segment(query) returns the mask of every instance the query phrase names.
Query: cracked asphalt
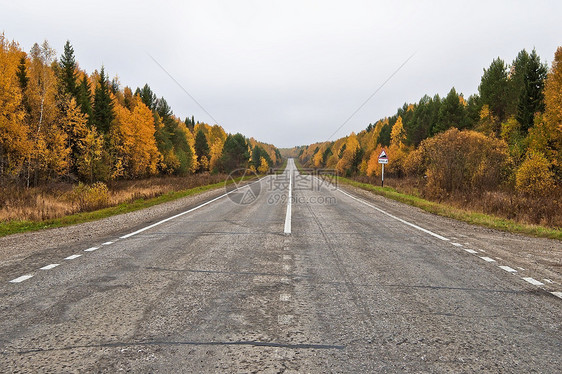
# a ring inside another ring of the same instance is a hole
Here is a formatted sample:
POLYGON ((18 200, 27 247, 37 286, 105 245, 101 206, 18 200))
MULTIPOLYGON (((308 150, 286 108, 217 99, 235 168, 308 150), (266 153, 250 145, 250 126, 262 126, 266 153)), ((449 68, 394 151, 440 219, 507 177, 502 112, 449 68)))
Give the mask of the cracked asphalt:
MULTIPOLYGON (((0 371, 10 373, 47 372, 139 372, 280 373, 373 372, 525 372, 558 373, 562 366, 561 299, 550 293, 560 291, 560 265, 562 249, 560 242, 495 232, 431 215, 404 205, 350 189, 344 190, 394 216, 448 238, 442 240, 364 204, 313 177, 299 175, 291 161, 285 175, 263 177, 256 200, 248 204, 237 204, 228 196, 127 238, 120 238, 142 227, 137 221, 93 236, 77 231, 70 241, 50 230, 50 250, 30 249, 28 255, 11 254, 7 247, 0 262, 0 371), (294 172, 291 235, 284 234, 288 172, 294 172), (26 274, 33 276, 16 284, 9 281, 26 274), (541 281, 542 286, 531 285, 524 276, 541 281), (39 268, 51 264, 60 264, 46 271, 39 268), (514 273, 503 270, 500 265, 513 267, 514 273), (82 256, 65 261, 72 253, 82 256)), ((42 234, 18 235, 19 242, 42 234)), ((184 209, 195 207, 201 202, 191 201, 184 209)))

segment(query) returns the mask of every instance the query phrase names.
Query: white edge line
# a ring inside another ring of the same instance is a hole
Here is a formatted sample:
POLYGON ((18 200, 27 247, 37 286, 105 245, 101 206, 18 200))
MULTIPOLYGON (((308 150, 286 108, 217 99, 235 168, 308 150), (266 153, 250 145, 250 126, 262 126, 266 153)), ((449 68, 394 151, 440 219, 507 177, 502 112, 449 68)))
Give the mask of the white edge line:
POLYGON ((24 281, 33 277, 33 275, 29 274, 25 275, 23 275, 8 282, 13 283, 19 283, 24 281))
POLYGON ((60 265, 61 264, 50 264, 40 268, 40 270, 49 270, 54 268, 60 265))
POLYGON ((77 258, 83 255, 80 254, 76 254, 69 256, 63 259, 68 260, 72 260, 77 258))
POLYGON ((370 207, 396 220, 402 223, 433 236, 441 240, 446 241, 451 240, 447 238, 419 226, 404 220, 389 213, 375 206, 353 196, 338 188, 337 190, 349 197, 370 207))
POLYGON ((472 249, 465 248, 461 248, 465 251, 472 254, 477 254, 478 252, 472 249))
MULTIPOLYGON (((155 223, 138 230, 134 232, 121 236, 120 239, 126 239, 143 232, 159 225, 194 211, 205 206, 226 196, 238 190, 239 189, 235 189, 215 198, 197 206, 188 210, 167 218, 155 223)), ((257 181, 244 186, 242 188, 248 187, 255 183, 262 182, 260 181, 270 176, 266 176, 257 180, 257 181)))
POLYGON ((484 257, 479 257, 483 260, 487 262, 495 262, 497 261, 489 257, 483 256, 484 257))

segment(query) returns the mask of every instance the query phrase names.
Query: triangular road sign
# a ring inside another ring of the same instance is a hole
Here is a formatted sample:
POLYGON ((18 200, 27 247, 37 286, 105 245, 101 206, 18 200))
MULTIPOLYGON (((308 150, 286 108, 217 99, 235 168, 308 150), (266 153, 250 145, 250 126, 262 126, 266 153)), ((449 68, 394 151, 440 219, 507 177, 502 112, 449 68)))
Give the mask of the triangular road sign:
POLYGON ((379 156, 379 158, 387 158, 387 154, 386 154, 385 150, 382 150, 382 151, 379 156))

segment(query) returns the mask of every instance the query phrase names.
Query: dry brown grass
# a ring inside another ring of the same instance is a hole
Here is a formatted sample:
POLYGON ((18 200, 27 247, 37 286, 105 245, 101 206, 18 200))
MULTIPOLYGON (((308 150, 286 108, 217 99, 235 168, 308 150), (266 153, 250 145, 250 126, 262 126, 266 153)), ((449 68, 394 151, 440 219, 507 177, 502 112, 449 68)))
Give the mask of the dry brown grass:
MULTIPOLYGON (((468 210, 478 213, 484 213, 498 217, 510 219, 523 224, 532 224, 555 228, 562 228, 562 188, 555 189, 547 196, 537 197, 529 196, 506 190, 465 193, 460 192, 447 194, 442 191, 429 190, 425 185, 424 181, 418 178, 391 178, 385 178, 385 186, 391 187, 401 193, 421 197, 428 200, 447 204, 457 208, 468 210)), ((368 177, 362 176, 353 178, 360 182, 381 185, 380 177, 368 177)))
POLYGON ((6 187, 0 188, 0 222, 19 220, 40 221, 59 218, 72 214, 83 212, 134 201, 140 199, 150 199, 168 193, 221 182, 225 180, 227 176, 220 174, 213 175, 207 174, 201 174, 184 177, 167 176, 141 180, 115 181, 109 184, 106 192, 102 188, 90 188, 90 186, 79 186, 66 183, 55 183, 42 187, 25 189, 17 187, 6 187))

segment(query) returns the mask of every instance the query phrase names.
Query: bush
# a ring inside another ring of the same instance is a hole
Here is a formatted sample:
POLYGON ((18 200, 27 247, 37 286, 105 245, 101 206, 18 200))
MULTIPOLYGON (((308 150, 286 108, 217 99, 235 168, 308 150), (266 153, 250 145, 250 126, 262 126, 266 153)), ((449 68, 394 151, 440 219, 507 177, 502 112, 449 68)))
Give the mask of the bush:
POLYGON ((554 178, 554 174, 550 169, 551 164, 544 156, 542 153, 533 152, 529 152, 526 158, 519 168, 516 173, 516 188, 518 191, 531 196, 547 196, 551 193, 555 186, 554 178))
POLYGON ((459 131, 456 127, 423 141, 415 154, 407 159, 415 163, 405 169, 410 173, 423 171, 427 177, 427 186, 430 191, 443 192, 480 192, 497 189, 506 179, 509 163, 509 156, 507 144, 503 140, 487 137, 480 133, 472 131, 459 131))
POLYGON ((73 203, 78 205, 79 211, 90 211, 103 208, 109 206, 109 191, 107 185, 102 182, 97 182, 91 185, 80 183, 74 187, 70 195, 73 203))

